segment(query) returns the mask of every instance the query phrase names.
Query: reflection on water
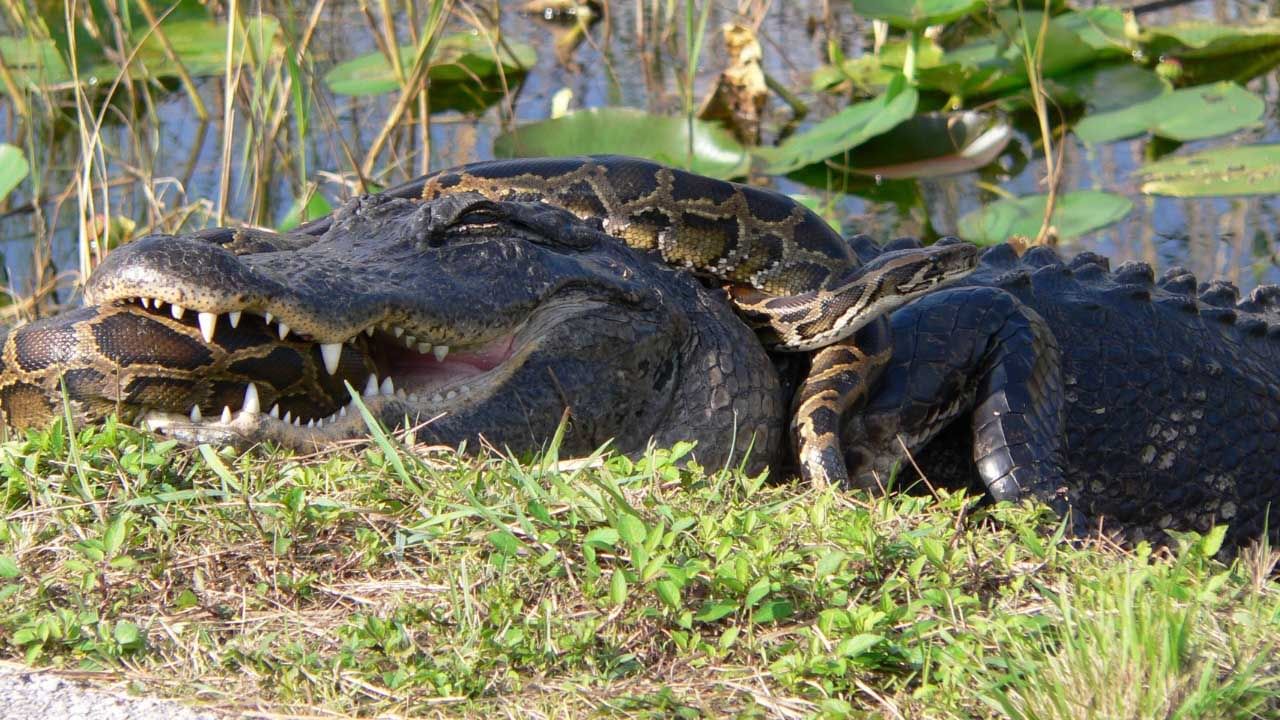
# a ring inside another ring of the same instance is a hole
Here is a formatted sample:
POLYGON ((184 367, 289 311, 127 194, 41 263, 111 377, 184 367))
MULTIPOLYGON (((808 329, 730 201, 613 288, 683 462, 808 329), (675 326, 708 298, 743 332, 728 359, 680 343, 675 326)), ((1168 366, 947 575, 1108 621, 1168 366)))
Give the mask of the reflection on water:
MULTIPOLYGON (((514 12, 515 3, 503 3, 500 23, 507 37, 531 44, 539 61, 511 97, 478 116, 444 113, 432 118, 429 163, 423 163, 420 139, 408 130, 383 160, 377 180, 388 184, 417 174, 424 165, 437 168, 490 157, 493 137, 511 124, 547 118, 556 93, 572 93, 571 108, 624 104, 672 114, 681 113, 682 11, 669 21, 654 17, 667 3, 607 3, 605 17, 563 62, 557 59, 555 27, 514 12)), ((1185 200, 1142 196, 1129 176, 1149 151, 1147 138, 1088 148, 1068 135, 1063 158, 1063 190, 1098 188, 1129 195, 1136 207, 1125 221, 1065 246, 1067 253, 1089 248, 1110 255, 1115 261, 1144 260, 1163 269, 1182 264, 1198 275, 1225 277, 1247 288, 1262 282, 1279 283, 1276 198, 1185 200)), ((152 102, 119 101, 106 111, 102 137, 111 212, 149 226, 172 227, 181 207, 189 229, 215 222, 220 194, 223 128, 219 121, 200 125, 181 91, 152 93, 152 102)), ((32 213, 25 186, 10 199, 14 211, 0 217, 0 249, 18 292, 31 293, 36 237, 53 238, 47 253, 55 270, 75 270, 78 266, 74 181, 81 143, 66 119, 28 132, 0 97, 0 130, 7 141, 41 148, 34 163, 46 201, 32 213)), ((846 229, 885 238, 926 232, 955 233, 959 217, 995 197, 981 187, 993 183, 1016 195, 1042 192, 1043 161, 1035 137, 1021 130, 998 164, 984 171, 920 182, 914 208, 827 192, 846 229)), ((844 2, 769 2, 736 2, 752 18, 767 6, 758 28, 768 74, 810 103, 809 119, 825 117, 847 100, 808 92, 810 72, 825 61, 829 42, 839 43, 847 56, 862 53, 870 33, 844 2)), ((308 174, 329 198, 340 199, 347 190, 327 170, 351 176, 350 150, 358 158, 376 134, 395 99, 390 94, 370 99, 332 96, 316 82, 316 119, 305 140, 308 174)), ((226 217, 268 225, 279 222, 296 193, 300 180, 262 160, 256 138, 246 136, 240 119, 229 156, 233 165, 226 196, 226 217)), ((368 24, 354 1, 328 3, 311 46, 318 77, 334 64, 376 49, 368 24)), ((1262 2, 1205 1, 1160 10, 1142 18, 1149 25, 1196 17, 1241 23, 1267 17, 1262 2)), ((1217 146, 1277 141, 1277 73, 1273 71, 1248 83, 1270 108, 1262 127, 1176 149, 1179 154, 1217 146)), ((709 32, 694 96, 702 97, 721 68, 717 32, 709 32)), ((209 108, 223 107, 222 80, 200 80, 200 92, 209 108)), ((741 18, 731 2, 717 2, 708 28, 741 18)), ((775 97, 767 109, 771 128, 788 122, 790 110, 775 97)), ((785 191, 813 193, 812 189, 784 179, 762 179, 785 191)), ((260 9, 278 16, 288 9, 266 1, 260 9)))

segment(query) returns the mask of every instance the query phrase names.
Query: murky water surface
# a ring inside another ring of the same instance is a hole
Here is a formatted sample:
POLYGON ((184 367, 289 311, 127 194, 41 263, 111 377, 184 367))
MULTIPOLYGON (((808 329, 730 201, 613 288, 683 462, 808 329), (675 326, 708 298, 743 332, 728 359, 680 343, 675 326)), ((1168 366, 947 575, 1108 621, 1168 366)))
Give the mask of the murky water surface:
MULTIPOLYGON (((515 12, 516 3, 480 3, 486 11, 501 8, 501 26, 508 37, 532 44, 539 60, 511 98, 477 116, 443 112, 433 117, 428 158, 431 169, 492 157, 492 138, 513 124, 547 118, 556 92, 572 92, 571 107, 632 106, 675 115, 682 112, 679 85, 682 12, 669 26, 637 23, 637 9, 666 3, 611 2, 606 22, 598 23, 565 63, 556 58, 554 27, 515 12)), ((1226 277, 1247 288, 1262 282, 1280 283, 1276 198, 1184 200, 1143 196, 1130 176, 1148 151, 1149 138, 1090 148, 1068 135, 1064 155, 1064 190, 1095 188, 1125 194, 1134 201, 1134 210, 1123 222, 1064 246, 1068 253, 1091 248, 1121 260, 1145 260, 1162 269, 1182 264, 1201 276, 1226 277)), ((179 207, 207 198, 206 211, 193 215, 189 228, 208 223, 215 208, 223 156, 221 121, 198 124, 182 91, 156 92, 151 127, 141 134, 112 121, 116 111, 108 112, 102 134, 112 213, 147 221, 149 207, 179 207)), ((939 233, 954 233, 959 217, 996 197, 981 186, 993 183, 1018 196, 1043 191, 1044 162, 1036 141, 1024 127, 993 169, 921 182, 922 207, 904 208, 828 192, 846 229, 885 238, 918 233, 929 226, 939 233)), ((828 41, 839 42, 847 56, 861 53, 870 33, 844 2, 774 0, 758 27, 768 72, 811 104, 810 118, 822 118, 843 106, 847 99, 808 93, 810 73, 826 60, 828 41)), ((307 140, 309 174, 332 200, 343 196, 340 184, 324 181, 323 172, 349 170, 348 148, 361 158, 393 102, 391 95, 370 99, 332 96, 317 82, 317 116, 307 140)), ((52 263, 59 272, 78 268, 75 199, 43 204, 39 219, 23 207, 29 199, 18 192, 10 204, 17 210, 0 218, 0 249, 18 292, 30 293, 36 237, 50 238, 52 263)), ((234 167, 226 208, 228 217, 274 224, 283 216, 296 190, 296 178, 283 171, 266 184, 268 193, 254 195, 242 162, 249 155, 240 123, 229 155, 234 167)), ((312 47, 320 75, 334 64, 375 49, 372 35, 355 2, 328 2, 312 47)), ((64 122, 56 132, 41 131, 39 167, 47 198, 72 187, 80 146, 74 126, 64 122)), ((1266 17, 1263 3, 1217 1, 1190 3, 1142 16, 1146 25, 1196 18, 1245 23, 1266 17)), ((1277 75, 1274 70, 1247 85, 1268 102, 1262 126, 1227 137, 1188 144, 1174 152, 1189 153, 1209 147, 1278 141, 1277 75)), ((714 10, 696 87, 698 99, 706 93, 723 63, 716 27, 742 17, 733 3, 720 1, 714 10)), ((394 160, 387 155, 380 181, 391 183, 415 175, 423 167, 421 146, 406 134, 394 160)), ((221 79, 200 80, 200 93, 217 115, 223 105, 221 79)), ((789 120, 790 111, 776 96, 769 103, 770 129, 789 120)), ((17 134, 18 121, 0 97, 0 133, 17 134)), ((784 191, 814 193, 813 189, 782 179, 761 179, 784 191)), ((743 1, 748 16, 758 17, 760 4, 743 1)), ((286 10, 267 2, 261 9, 278 16, 286 10)))

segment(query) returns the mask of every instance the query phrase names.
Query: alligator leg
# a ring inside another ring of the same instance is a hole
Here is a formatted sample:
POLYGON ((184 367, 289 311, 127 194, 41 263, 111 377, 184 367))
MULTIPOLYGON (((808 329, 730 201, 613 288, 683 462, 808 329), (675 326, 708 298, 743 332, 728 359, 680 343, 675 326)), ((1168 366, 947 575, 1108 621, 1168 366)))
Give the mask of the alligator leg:
POLYGON ((892 339, 887 318, 882 316, 847 338, 817 351, 812 360, 810 371, 797 392, 792 415, 792 438, 803 481, 820 486, 846 486, 849 479, 840 443, 840 424, 845 413, 867 397, 870 388, 880 376, 892 353, 892 339))
POLYGON ((844 429, 845 458, 854 486, 875 486, 907 452, 922 448, 953 420, 969 415, 972 429, 972 455, 979 477, 994 499, 1011 501, 1030 496, 1046 502, 1062 513, 1067 507, 1063 486, 1064 406, 1059 347, 1042 317, 1004 290, 987 287, 962 287, 937 291, 894 313, 891 319, 893 355, 881 378, 866 401, 849 413, 844 429))

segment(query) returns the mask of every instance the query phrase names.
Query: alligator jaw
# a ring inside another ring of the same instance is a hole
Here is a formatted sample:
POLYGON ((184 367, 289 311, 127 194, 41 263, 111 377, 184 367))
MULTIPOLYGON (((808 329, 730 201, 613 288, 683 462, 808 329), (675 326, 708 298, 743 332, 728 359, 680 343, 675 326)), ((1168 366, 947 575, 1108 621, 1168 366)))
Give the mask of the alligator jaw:
MULTIPOLYGON (((248 381, 239 407, 224 406, 220 413, 195 406, 183 412, 148 409, 137 420, 144 428, 187 441, 242 444, 248 440, 272 440, 291 447, 307 447, 368 435, 367 425, 352 394, 372 415, 388 425, 401 424, 406 417, 413 424, 428 422, 465 406, 484 401, 503 386, 517 368, 521 358, 538 345, 537 329, 542 324, 527 322, 485 341, 451 348, 411 336, 402 326, 371 327, 369 331, 336 346, 340 353, 331 355, 317 342, 310 354, 342 377, 347 394, 330 398, 339 409, 319 417, 294 416, 268 401, 273 391, 268 384, 248 381), (354 381, 349 372, 352 365, 373 366, 363 382, 354 381)), ((234 332, 240 321, 254 321, 233 316, 224 322, 238 321, 231 329, 223 329, 219 323, 198 320, 200 336, 211 340, 215 332, 234 332)), ((162 310, 155 302, 139 301, 141 306, 162 310)), ((271 324, 272 320, 260 317, 257 321, 271 324)), ((288 333, 279 331, 281 342, 288 333)))

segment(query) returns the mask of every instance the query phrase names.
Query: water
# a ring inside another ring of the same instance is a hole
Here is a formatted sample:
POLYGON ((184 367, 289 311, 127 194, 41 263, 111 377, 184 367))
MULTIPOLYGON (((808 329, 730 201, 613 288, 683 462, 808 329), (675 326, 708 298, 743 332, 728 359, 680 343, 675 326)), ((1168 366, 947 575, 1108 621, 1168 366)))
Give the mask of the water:
MULTIPOLYGON (((636 9, 666 4, 636 1, 610 3, 607 20, 596 24, 565 65, 556 58, 554 27, 516 12, 514 3, 502 3, 500 25, 507 38, 531 44, 539 59, 513 97, 477 116, 446 112, 432 117, 429 167, 438 168, 491 157, 492 138, 513 124, 547 118, 555 93, 570 90, 573 108, 622 105, 668 114, 681 114, 682 8, 669 23, 639 22, 636 9)), ((1087 249, 1105 253, 1115 261, 1144 260, 1161 270, 1181 264, 1203 278, 1224 276, 1246 289, 1260 283, 1280 283, 1280 261, 1277 257, 1277 200, 1271 197, 1195 200, 1149 197, 1141 194, 1130 173, 1144 161, 1148 137, 1091 148, 1066 135, 1061 191, 1095 188, 1128 195, 1136 207, 1123 222, 1062 245, 1068 254, 1087 249)), ((153 92, 151 109, 117 100, 102 130, 111 212, 152 227, 174 228, 184 216, 188 230, 215 221, 223 156, 222 81, 218 78, 198 81, 201 95, 217 120, 201 125, 180 89, 153 92), (128 124, 111 120, 133 114, 128 124)), ((981 183, 995 183, 1015 196, 1043 192, 1044 164, 1036 135, 1021 129, 994 169, 920 182, 921 206, 905 209, 852 196, 827 194, 846 231, 868 232, 882 238, 916 234, 929 227, 942 234, 955 233, 960 216, 996 198, 981 183)), ((863 52, 868 28, 841 2, 744 2, 747 17, 760 17, 759 7, 768 6, 758 25, 768 73, 810 103, 810 118, 822 118, 847 104, 847 99, 807 92, 810 73, 826 60, 828 41, 838 42, 849 57, 863 52)), ((72 300, 78 259, 75 199, 44 203, 39 216, 23 208, 29 202, 25 185, 11 197, 12 212, 0 217, 0 249, 17 293, 29 296, 34 285, 33 261, 47 254, 53 273, 68 271, 58 297, 72 300)), ((333 180, 335 170, 351 180, 348 147, 360 159, 393 103, 392 95, 356 99, 332 96, 317 79, 315 120, 306 140, 309 175, 330 199, 342 198, 347 186, 333 180)), ((247 104, 239 99, 227 218, 272 225, 282 220, 299 183, 287 163, 261 162, 269 178, 255 197, 252 160, 264 149, 248 136, 247 104)), ((0 97, 0 133, 9 142, 42 148, 34 164, 49 198, 72 188, 81 145, 69 122, 47 122, 28 135, 5 100, 0 97)), ((311 47, 318 77, 334 64, 376 49, 370 28, 355 2, 329 2, 311 47)), ((1269 110, 1258 128, 1178 148, 1177 155, 1214 147, 1278 141, 1277 72, 1251 80, 1247 87, 1265 99, 1269 110)), ((1147 25, 1197 18, 1242 23, 1266 18, 1262 3, 1205 0, 1142 16, 1147 25)), ((743 18, 729 2, 718 2, 712 13, 694 96, 701 100, 721 69, 720 24, 743 18)), ((406 130, 394 155, 383 155, 378 180, 387 184, 411 177, 422 169, 421 148, 406 130)), ((766 128, 777 128, 791 116, 784 103, 772 96, 766 128)), ((816 192, 789 180, 760 178, 785 192, 816 192)), ((260 9, 283 19, 291 6, 267 1, 260 9)))

